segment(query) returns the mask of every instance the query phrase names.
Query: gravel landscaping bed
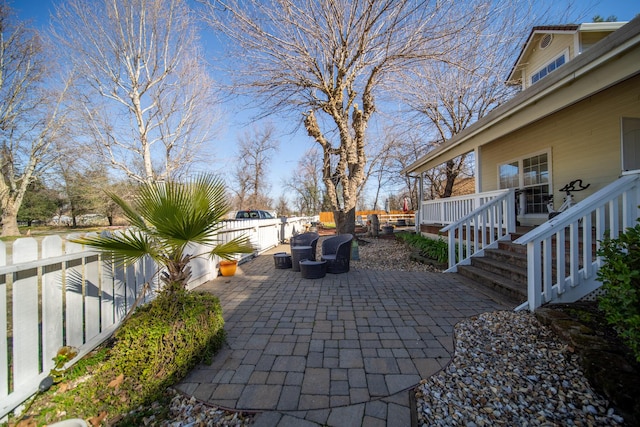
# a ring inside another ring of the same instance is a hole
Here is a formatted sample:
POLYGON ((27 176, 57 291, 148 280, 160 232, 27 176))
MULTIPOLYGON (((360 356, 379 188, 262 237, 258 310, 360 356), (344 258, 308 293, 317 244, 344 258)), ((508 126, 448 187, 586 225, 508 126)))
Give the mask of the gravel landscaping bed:
POLYGON ((351 262, 351 267, 357 270, 408 271, 436 272, 440 271, 431 265, 418 262, 411 259, 411 252, 405 244, 392 239, 362 238, 358 242, 360 260, 351 262))
POLYGON ((503 311, 483 314, 459 323, 455 328, 455 354, 451 362, 442 372, 422 381, 416 392, 416 396, 419 424, 423 426, 491 426, 495 425, 524 426, 621 426, 624 420, 609 406, 608 402, 596 393, 585 378, 575 355, 546 327, 541 325, 532 313, 503 311))

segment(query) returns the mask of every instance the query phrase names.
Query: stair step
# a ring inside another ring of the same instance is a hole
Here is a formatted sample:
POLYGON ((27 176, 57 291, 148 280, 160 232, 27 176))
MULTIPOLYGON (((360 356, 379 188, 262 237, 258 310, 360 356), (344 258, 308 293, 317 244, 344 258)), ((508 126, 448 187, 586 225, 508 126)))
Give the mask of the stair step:
POLYGON ((522 285, 526 288, 527 284, 527 272, 526 263, 525 261, 524 266, 511 263, 489 257, 475 257, 471 259, 471 265, 483 270, 511 280, 522 285))
MULTIPOLYGON (((516 233, 511 236, 512 241, 498 241, 498 248, 484 250, 483 256, 472 256, 470 265, 461 265, 457 266, 459 275, 467 279, 485 292, 495 294, 499 293, 510 299, 523 301, 527 300, 527 281, 528 277, 527 260, 527 246, 515 244, 512 242, 524 234, 529 230, 522 228, 516 233)), ((556 274, 556 238, 551 240, 551 252, 553 260, 551 275, 555 278, 556 274)), ((568 270, 570 243, 567 235, 565 242, 567 268, 568 270)), ((581 252, 583 247, 582 235, 580 231, 578 244, 581 252)), ((595 247, 596 243, 594 239, 591 244, 595 247)), ((583 261, 580 256, 580 264, 583 261)))
POLYGON ((514 299, 521 299, 526 300, 527 296, 527 286, 510 279, 488 271, 479 268, 472 265, 458 265, 458 273, 464 276, 489 287, 490 288, 505 294, 514 299))
POLYGON ((526 253, 514 252, 509 250, 503 249, 486 249, 484 253, 486 258, 490 258, 495 260, 512 264, 523 268, 526 272, 527 264, 527 257, 526 253))
POLYGON ((522 245, 516 244, 510 241, 499 241, 498 243, 498 247, 499 249, 511 252, 521 254, 525 254, 526 256, 527 248, 525 245, 522 245))
POLYGON ((475 280, 461 274, 457 274, 459 282, 467 284, 466 285, 475 289, 492 300, 499 303, 504 306, 516 308, 528 299, 519 294, 515 297, 503 291, 494 289, 490 287, 480 283, 475 280))

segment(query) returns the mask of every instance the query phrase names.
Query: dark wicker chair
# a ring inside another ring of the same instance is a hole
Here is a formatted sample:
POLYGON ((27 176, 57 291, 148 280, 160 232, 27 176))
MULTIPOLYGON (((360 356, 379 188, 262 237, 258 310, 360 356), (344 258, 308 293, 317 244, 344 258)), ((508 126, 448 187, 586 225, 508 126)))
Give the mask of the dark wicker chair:
POLYGON ((295 246, 311 246, 312 248, 313 260, 315 260, 317 243, 319 238, 319 234, 315 232, 308 232, 300 234, 291 237, 290 242, 290 248, 293 248, 295 246))
POLYGON ((340 273, 345 273, 349 271, 351 254, 351 244, 354 237, 350 234, 344 234, 325 239, 322 243, 322 253, 321 260, 327 261, 327 273, 337 274, 340 273))

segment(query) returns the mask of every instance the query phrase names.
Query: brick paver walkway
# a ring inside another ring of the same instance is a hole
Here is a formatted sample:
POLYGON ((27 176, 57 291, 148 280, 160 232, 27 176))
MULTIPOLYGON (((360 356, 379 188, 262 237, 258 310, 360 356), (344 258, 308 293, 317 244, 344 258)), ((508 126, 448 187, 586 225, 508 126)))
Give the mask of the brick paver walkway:
POLYGON ((260 412, 256 419, 256 426, 410 426, 409 390, 447 365, 453 353, 453 326, 462 319, 482 312, 514 308, 493 300, 455 274, 360 270, 355 260, 350 272, 314 280, 302 279, 299 272, 275 269, 272 253, 289 249, 282 246, 240 266, 237 274, 231 278, 220 277, 198 288, 216 294, 222 303, 229 343, 215 356, 212 365, 196 367, 176 388, 216 406, 260 412))

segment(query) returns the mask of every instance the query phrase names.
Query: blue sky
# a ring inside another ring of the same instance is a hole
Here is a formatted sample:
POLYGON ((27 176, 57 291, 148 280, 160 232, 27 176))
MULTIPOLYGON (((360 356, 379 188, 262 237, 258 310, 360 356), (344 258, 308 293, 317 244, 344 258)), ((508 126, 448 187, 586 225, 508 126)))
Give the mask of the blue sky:
MULTIPOLYGON (((296 125, 290 124, 283 128, 279 136, 280 146, 279 152, 275 154, 270 170, 271 195, 274 200, 285 191, 281 189, 282 182, 290 177, 298 161, 308 149, 316 146, 301 128, 294 134, 290 133, 296 125)), ((247 114, 237 110, 235 105, 226 106, 228 115, 226 119, 226 129, 217 139, 214 143, 214 149, 216 153, 216 163, 211 165, 215 172, 223 173, 229 169, 229 163, 233 160, 234 152, 230 152, 229 147, 235 147, 239 135, 243 134, 249 129, 246 125, 247 114)), ((585 15, 572 17, 574 22, 589 22, 593 16, 598 15, 606 17, 613 15, 617 17, 619 21, 629 21, 640 12, 640 0, 603 0, 599 1, 581 0, 558 0, 556 6, 571 2, 578 5, 585 15)), ((9 0, 22 19, 32 20, 36 26, 47 26, 53 3, 60 0, 9 0)), ((211 39, 203 35, 204 42, 212 43, 211 39)), ((530 29, 523 29, 523 34, 527 35, 530 29)), ((275 118, 271 121, 275 123, 281 118, 275 118)))

